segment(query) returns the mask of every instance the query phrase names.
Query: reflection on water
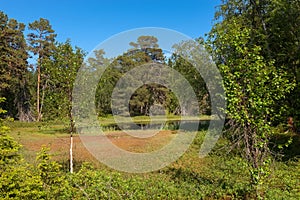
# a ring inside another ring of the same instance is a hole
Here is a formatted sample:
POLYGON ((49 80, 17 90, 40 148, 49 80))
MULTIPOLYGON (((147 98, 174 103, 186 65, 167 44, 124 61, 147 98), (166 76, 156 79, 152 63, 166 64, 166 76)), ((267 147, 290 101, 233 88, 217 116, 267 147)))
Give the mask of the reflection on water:
POLYGON ((145 122, 135 123, 134 124, 130 123, 123 123, 115 124, 103 125, 102 128, 104 131, 107 130, 144 130, 148 129, 153 130, 153 129, 174 130, 179 130, 188 131, 203 130, 207 129, 211 120, 181 120, 173 121, 175 120, 171 121, 168 121, 164 123, 154 122, 150 124, 149 122, 145 122))

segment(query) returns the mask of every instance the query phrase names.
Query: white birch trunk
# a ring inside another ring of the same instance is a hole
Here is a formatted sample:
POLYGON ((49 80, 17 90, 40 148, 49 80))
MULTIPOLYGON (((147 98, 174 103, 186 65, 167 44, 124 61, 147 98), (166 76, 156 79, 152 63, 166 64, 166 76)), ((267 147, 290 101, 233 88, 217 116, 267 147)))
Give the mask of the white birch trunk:
POLYGON ((70 173, 73 173, 73 138, 71 133, 70 142, 70 173))

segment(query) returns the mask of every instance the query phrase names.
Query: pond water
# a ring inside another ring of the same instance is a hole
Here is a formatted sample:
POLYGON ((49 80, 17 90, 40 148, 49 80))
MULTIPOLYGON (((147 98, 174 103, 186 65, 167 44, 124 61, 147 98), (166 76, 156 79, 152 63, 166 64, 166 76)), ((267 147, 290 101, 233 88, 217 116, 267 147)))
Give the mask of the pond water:
POLYGON ((150 124, 149 122, 131 123, 127 123, 111 124, 102 126, 103 131, 104 130, 144 130, 148 129, 152 130, 153 129, 174 130, 192 131, 195 130, 203 130, 207 129, 211 120, 171 120, 173 121, 168 121, 164 123, 158 122, 154 122, 150 124))

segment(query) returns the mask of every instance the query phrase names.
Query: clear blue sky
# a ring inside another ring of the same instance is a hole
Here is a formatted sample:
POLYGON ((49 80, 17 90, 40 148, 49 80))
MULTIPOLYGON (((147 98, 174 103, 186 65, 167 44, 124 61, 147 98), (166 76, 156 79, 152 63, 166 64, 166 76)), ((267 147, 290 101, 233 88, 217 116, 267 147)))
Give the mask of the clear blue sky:
POLYGON ((58 35, 58 41, 64 41, 70 37, 73 45, 76 45, 88 52, 92 50, 98 44, 111 36, 120 32, 135 28, 148 27, 161 27, 175 30, 194 38, 202 36, 211 29, 213 19, 216 6, 220 4, 220 0, 186 0, 184 1, 154 0, 82 0, 84 1, 70 0, 0 0, 0 10, 7 14, 10 18, 14 18, 21 22, 27 24, 36 20, 41 17, 49 20, 53 28, 58 35))

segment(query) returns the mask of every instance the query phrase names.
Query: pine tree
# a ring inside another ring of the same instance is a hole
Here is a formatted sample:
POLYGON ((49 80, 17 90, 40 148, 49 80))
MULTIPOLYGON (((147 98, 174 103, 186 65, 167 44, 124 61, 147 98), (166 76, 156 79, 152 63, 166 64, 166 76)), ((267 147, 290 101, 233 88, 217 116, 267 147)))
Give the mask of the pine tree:
MULTIPOLYGON (((54 43, 55 41, 56 34, 54 34, 54 31, 51 26, 49 21, 46 19, 40 18, 40 19, 29 24, 29 28, 32 32, 28 34, 29 48, 32 53, 38 57, 37 60, 36 68, 37 74, 37 91, 36 108, 37 116, 36 120, 40 122, 42 115, 42 106, 41 108, 42 102, 39 100, 43 101, 43 97, 41 100, 40 88, 41 90, 41 83, 42 85, 42 92, 44 93, 46 85, 46 81, 47 77, 43 72, 44 65, 46 61, 51 55, 51 54, 55 47, 54 43), (45 78, 42 81, 41 78, 45 78)), ((43 94, 42 97, 44 96, 43 94)))
POLYGON ((24 24, 18 22, 14 19, 10 19, 2 12, 0 12, 0 59, 0 69, 1 73, 0 78, 0 95, 6 97, 7 100, 4 106, 4 108, 8 110, 8 115, 15 117, 22 121, 28 121, 32 120, 30 109, 29 99, 30 97, 27 78, 29 72, 28 69, 27 57, 28 59, 27 47, 23 32, 24 32, 25 26, 24 24))

